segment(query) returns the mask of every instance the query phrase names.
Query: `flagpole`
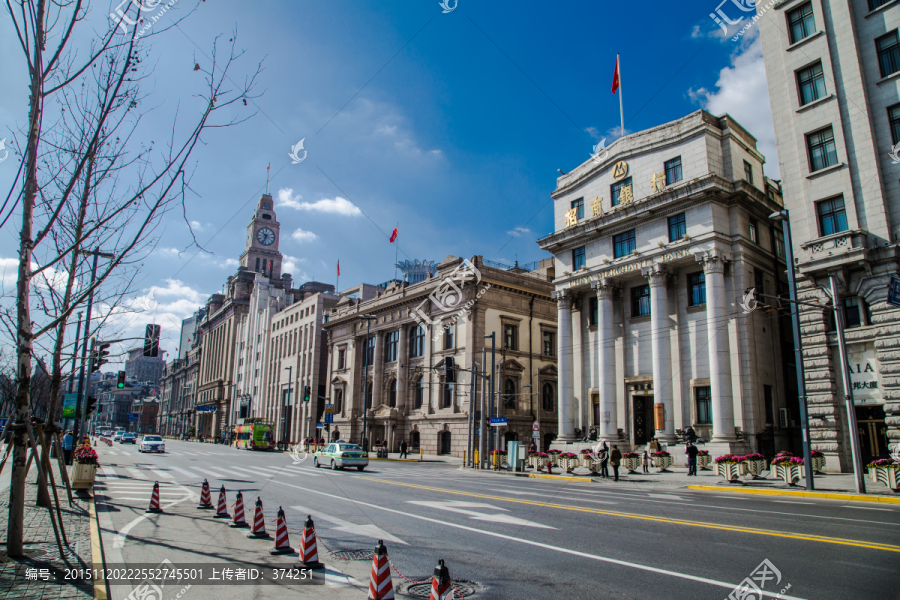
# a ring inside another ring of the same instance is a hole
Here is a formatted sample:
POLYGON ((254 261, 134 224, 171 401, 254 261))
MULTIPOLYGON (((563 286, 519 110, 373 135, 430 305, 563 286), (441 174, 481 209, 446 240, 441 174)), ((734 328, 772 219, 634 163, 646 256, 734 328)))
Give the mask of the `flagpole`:
MULTIPOLYGON (((396 281, 397 277, 397 273, 398 251, 398 246, 395 242, 395 276, 394 278, 396 281)), ((398 221, 396 227, 398 231, 399 229, 399 221, 398 221)))
POLYGON ((622 94, 622 77, 621 73, 620 56, 617 52, 617 61, 618 83, 618 88, 620 104, 621 135, 621 137, 625 137, 624 116, 622 94))

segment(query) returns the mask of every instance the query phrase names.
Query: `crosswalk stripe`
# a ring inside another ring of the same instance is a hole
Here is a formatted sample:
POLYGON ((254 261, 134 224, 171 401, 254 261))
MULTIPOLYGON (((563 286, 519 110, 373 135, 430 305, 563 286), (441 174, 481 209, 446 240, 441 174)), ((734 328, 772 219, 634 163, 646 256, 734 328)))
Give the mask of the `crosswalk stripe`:
POLYGON ((151 471, 159 477, 165 479, 175 479, 174 476, 166 472, 155 469, 148 469, 151 471))
POLYGON ((200 476, 190 471, 171 465, 169 465, 169 468, 176 471, 195 479, 199 479, 200 476))
POLYGON ((131 467, 125 469, 134 477, 134 478, 142 480, 147 480, 147 477, 142 472, 135 468, 129 468, 131 467))
POLYGON ((207 466, 202 469, 214 475, 212 476, 219 479, 228 478, 230 474, 218 472, 217 470, 207 466))
POLYGON ((284 469, 278 469, 261 467, 257 467, 257 469, 266 471, 267 472, 272 472, 276 476, 295 477, 299 474, 289 472, 284 469))
POLYGON ((118 479, 118 475, 114 470, 112 467, 106 466, 102 466, 104 476, 118 479))

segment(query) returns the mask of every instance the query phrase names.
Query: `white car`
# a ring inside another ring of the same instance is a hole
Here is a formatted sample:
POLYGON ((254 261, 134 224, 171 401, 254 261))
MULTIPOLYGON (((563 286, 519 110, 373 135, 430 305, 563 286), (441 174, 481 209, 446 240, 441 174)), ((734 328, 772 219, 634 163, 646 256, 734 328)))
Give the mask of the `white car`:
POLYGON ((139 452, 165 452, 165 445, 163 439, 158 435, 145 435, 141 440, 139 447, 139 452))
POLYGON ((116 431, 113 437, 113 441, 120 441, 125 432, 123 431, 116 431))

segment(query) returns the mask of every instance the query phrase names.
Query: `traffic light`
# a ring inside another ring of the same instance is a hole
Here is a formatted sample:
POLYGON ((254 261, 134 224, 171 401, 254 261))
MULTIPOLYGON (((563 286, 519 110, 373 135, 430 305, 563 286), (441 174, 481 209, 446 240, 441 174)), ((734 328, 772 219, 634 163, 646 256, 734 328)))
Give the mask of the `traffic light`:
POLYGON ((304 389, 304 402, 309 402, 311 398, 311 387, 309 386, 305 386, 304 389))
POLYGON ((91 359, 91 373, 99 371, 102 365, 108 363, 107 357, 110 353, 109 349, 110 343, 99 344, 92 354, 91 359))
POLYGON ((125 387, 126 372, 124 371, 118 371, 117 380, 117 389, 121 389, 125 387))
POLYGON ((161 327, 159 325, 149 324, 146 327, 143 351, 143 356, 148 357, 158 357, 159 349, 159 343, 161 327))
POLYGON ((91 414, 95 408, 97 402, 97 398, 92 396, 88 396, 86 405, 85 410, 85 417, 91 414))
POLYGON ((445 373, 445 383, 455 383, 455 370, 456 372, 455 362, 453 357, 447 356, 444 361, 445 373))

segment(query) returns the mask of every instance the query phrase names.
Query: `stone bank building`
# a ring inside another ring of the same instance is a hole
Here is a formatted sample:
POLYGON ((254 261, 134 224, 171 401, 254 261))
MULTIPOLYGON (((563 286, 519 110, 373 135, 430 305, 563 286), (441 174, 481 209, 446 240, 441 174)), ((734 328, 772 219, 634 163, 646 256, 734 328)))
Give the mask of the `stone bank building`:
MULTIPOLYGON (((600 438, 618 443, 620 450, 644 448, 652 438, 674 444, 680 431, 691 425, 713 455, 759 451, 772 456, 777 449, 800 452, 799 419, 788 309, 758 308, 746 315, 740 306, 748 289, 772 295, 786 291, 784 244, 780 226, 767 217, 782 208, 779 184, 763 176, 764 157, 757 150, 755 138, 729 116, 698 111, 683 118, 615 141, 604 155, 594 157, 558 179, 554 197, 555 231, 537 243, 556 257, 555 299, 558 313, 559 447, 575 440, 574 430, 596 427, 600 438)), ((683 464, 683 450, 674 457, 683 464)))

